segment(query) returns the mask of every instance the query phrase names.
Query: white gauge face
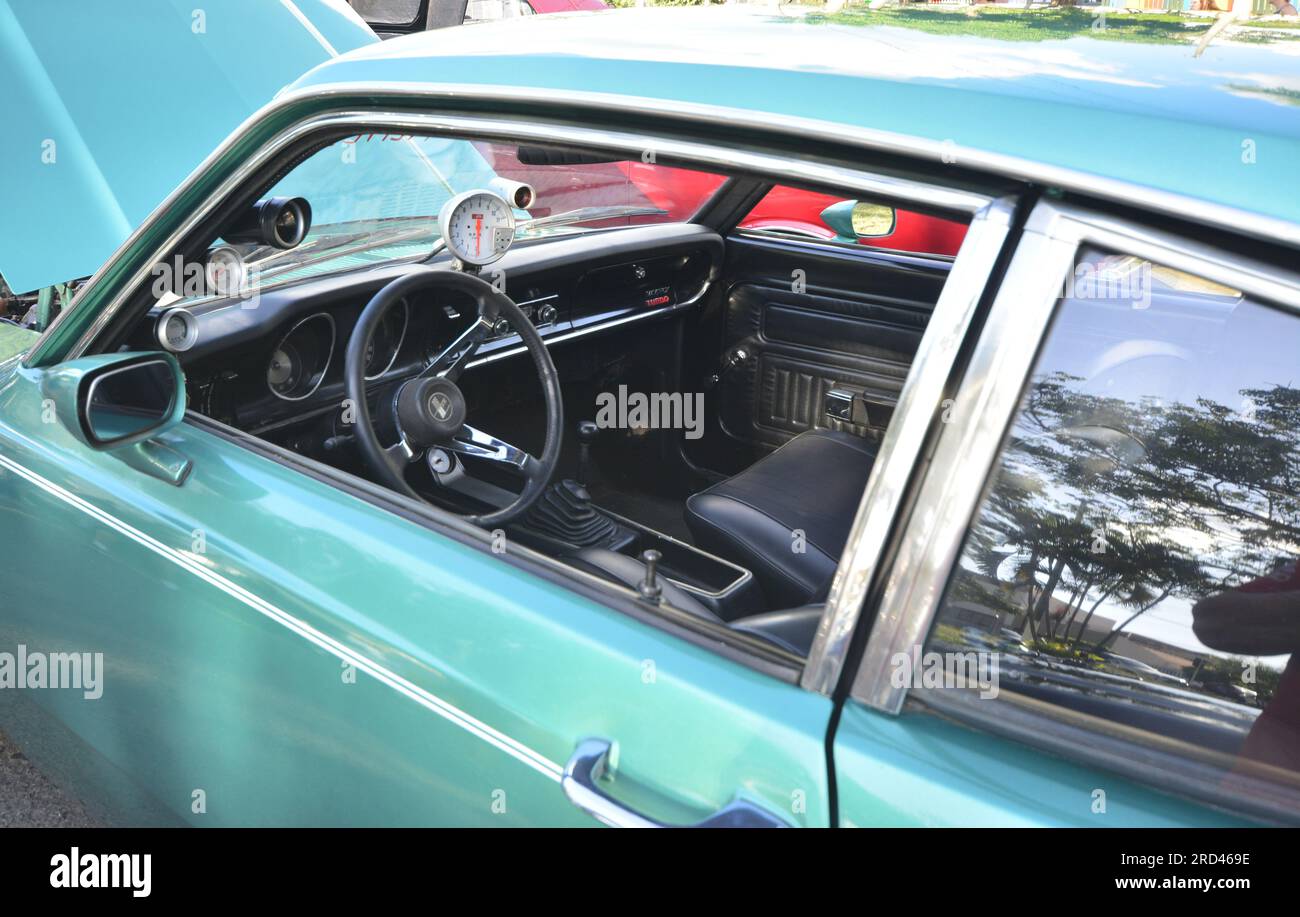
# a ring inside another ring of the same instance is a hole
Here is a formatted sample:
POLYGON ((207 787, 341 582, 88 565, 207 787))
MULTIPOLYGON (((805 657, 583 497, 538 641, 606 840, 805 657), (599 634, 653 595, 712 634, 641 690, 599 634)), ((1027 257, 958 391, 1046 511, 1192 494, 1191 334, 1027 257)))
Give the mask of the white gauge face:
POLYGON ((175 308, 165 313, 160 317, 157 329, 157 336, 163 347, 173 352, 182 352, 193 346, 198 336, 198 324, 193 314, 182 308, 175 308))
POLYGON ((448 249, 457 258, 469 264, 482 265, 494 262, 505 254, 514 240, 515 221, 513 212, 505 200, 493 192, 481 190, 468 192, 450 199, 440 213, 440 227, 448 249))

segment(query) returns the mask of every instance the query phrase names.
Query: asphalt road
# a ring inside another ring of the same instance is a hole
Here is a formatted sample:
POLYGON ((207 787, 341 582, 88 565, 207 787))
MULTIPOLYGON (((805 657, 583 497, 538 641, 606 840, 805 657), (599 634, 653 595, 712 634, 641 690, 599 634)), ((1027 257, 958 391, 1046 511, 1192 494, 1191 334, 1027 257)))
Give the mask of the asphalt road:
POLYGON ((37 770, 6 734, 0 732, 0 828, 19 827, 96 827, 100 824, 90 817, 80 802, 67 795, 37 770))

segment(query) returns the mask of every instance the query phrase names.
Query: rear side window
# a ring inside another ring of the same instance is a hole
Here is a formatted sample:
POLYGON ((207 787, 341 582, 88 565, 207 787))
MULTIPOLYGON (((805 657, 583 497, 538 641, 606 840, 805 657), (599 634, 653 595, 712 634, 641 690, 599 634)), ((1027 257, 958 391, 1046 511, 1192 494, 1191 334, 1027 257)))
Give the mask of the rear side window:
POLYGON ((1000 691, 1024 695, 1180 743, 1185 752, 1221 764, 1232 789, 1248 794, 1254 777, 1300 785, 1300 633, 1300 316, 1217 284, 1122 254, 1088 250, 1081 256, 1023 398, 928 642, 929 651, 994 654, 1000 691))
POLYGON ((772 232, 796 238, 889 249, 917 254, 954 256, 966 233, 966 224, 866 201, 847 200, 841 197, 777 184, 768 192, 741 222, 739 228, 772 232))

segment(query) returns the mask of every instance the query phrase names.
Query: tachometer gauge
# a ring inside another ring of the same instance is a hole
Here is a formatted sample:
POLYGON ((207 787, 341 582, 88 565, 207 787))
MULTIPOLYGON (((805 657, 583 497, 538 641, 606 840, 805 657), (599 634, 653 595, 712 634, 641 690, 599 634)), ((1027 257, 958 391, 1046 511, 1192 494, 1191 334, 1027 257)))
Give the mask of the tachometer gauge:
POLYGON ((439 222, 444 242, 453 255, 463 262, 474 265, 483 265, 496 261, 505 254, 514 240, 515 226, 514 214, 508 203, 496 193, 484 189, 462 193, 449 200, 440 211, 439 222))

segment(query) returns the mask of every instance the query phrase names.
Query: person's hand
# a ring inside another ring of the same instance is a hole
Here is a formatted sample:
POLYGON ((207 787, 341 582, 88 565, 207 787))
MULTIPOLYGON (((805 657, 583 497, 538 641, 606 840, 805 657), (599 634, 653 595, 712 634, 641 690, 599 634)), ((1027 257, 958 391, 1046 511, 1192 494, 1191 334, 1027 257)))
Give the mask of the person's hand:
POLYGON ((1283 655, 1300 650, 1300 565, 1293 564, 1276 575, 1264 577, 1240 588, 1227 591, 1202 600, 1193 606, 1193 630, 1198 639, 1207 647, 1225 652, 1260 656, 1283 655))

